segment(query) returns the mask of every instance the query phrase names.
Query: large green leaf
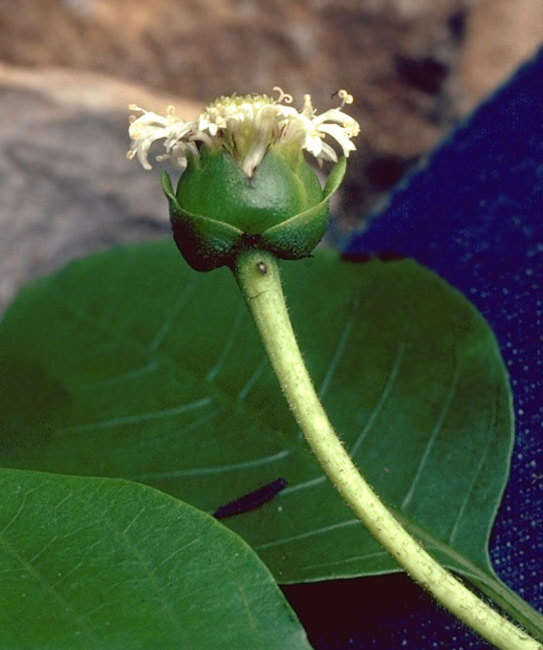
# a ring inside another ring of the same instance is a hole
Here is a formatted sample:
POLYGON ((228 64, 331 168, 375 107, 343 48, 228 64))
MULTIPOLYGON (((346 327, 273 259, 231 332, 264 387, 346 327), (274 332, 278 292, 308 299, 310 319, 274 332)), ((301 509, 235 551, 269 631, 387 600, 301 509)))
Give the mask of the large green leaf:
POLYGON ((241 539, 207 515, 152 488, 120 480, 71 477, 13 470, 0 470, 0 550, 0 647, 4 649, 61 650, 157 650, 244 648, 309 649, 304 632, 267 569, 241 539))
MULTIPOLYGON (((288 582, 363 575, 397 570, 397 565, 356 521, 322 475, 286 407, 255 330, 230 273, 225 268, 206 275, 192 272, 170 242, 118 249, 74 263, 21 293, 0 326, 3 383, 9 384, 3 395, 3 465, 60 472, 121 477, 149 483, 207 511, 281 476, 290 484, 275 500, 261 508, 226 521, 258 551, 279 581, 288 582)), ((337 430, 376 490, 437 557, 515 609, 514 598, 494 577, 487 554, 487 539, 508 471, 512 439, 511 399, 504 367, 492 332, 471 304, 437 277, 409 261, 356 265, 340 262, 333 253, 282 266, 291 314, 311 373, 337 430)))

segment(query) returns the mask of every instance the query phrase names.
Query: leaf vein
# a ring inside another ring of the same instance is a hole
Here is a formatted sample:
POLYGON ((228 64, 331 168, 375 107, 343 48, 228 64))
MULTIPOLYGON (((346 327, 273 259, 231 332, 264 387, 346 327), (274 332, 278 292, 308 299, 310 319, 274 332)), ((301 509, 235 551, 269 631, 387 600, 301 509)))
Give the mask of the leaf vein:
POLYGON ((130 477, 130 480, 141 481, 162 479, 179 478, 190 476, 201 476, 219 474, 226 472, 249 469, 275 462, 280 460, 286 457, 290 454, 290 450, 283 450, 274 454, 236 463, 205 467, 159 472, 152 472, 130 477))
POLYGON ((47 591, 51 594, 64 611, 72 612, 81 628, 95 647, 99 647, 99 642, 94 633, 85 621, 83 616, 76 611, 71 602, 69 602, 55 586, 48 582, 38 569, 12 546, 5 537, 3 531, 0 534, 0 541, 8 553, 20 564, 22 568, 33 576, 43 587, 47 591))
POLYGON ((186 287, 172 307, 161 326, 159 327, 150 343, 149 352, 153 353, 158 351, 165 338, 171 329, 180 311, 189 301, 199 281, 197 274, 192 274, 192 278, 190 283, 186 287))
POLYGON ((101 429, 110 428, 127 424, 137 424, 150 420, 166 418, 205 407, 212 403, 212 398, 208 396, 203 398, 171 408, 132 415, 115 417, 100 421, 83 424, 60 429, 59 433, 78 431, 87 431, 95 429, 101 429))
POLYGON ((373 409, 363 429, 355 442, 351 447, 349 451, 350 456, 354 459, 367 435, 368 435, 376 419, 389 396, 395 383, 403 357, 405 347, 405 343, 403 342, 398 344, 393 364, 386 382, 380 397, 377 403, 373 409))
POLYGON ((356 310, 359 304, 359 298, 353 302, 350 314, 342 330, 337 342, 335 350, 326 373, 324 377, 318 392, 318 396, 322 400, 325 396, 328 390, 338 365, 342 357, 354 323, 356 310))
POLYGON ((230 352, 242 321, 242 318, 245 313, 245 306, 240 307, 232 322, 226 342, 224 344, 215 364, 210 369, 205 376, 206 381, 210 382, 214 380, 222 368, 230 352))
POLYGON ((448 389, 447 394, 435 425, 425 446, 409 488, 401 504, 402 511, 408 506, 412 499, 421 476, 427 461, 434 446, 436 440, 441 430, 451 404, 455 395, 460 373, 459 367, 459 363, 456 363, 451 383, 448 389))
MULTIPOLYGON (((489 444, 487 443, 476 467, 473 478, 470 484, 469 488, 461 505, 450 532, 447 543, 452 546, 456 538, 462 518, 465 512, 470 499, 475 489, 477 482, 488 456, 489 444)), ((490 425, 488 429, 490 432, 495 431, 496 416, 497 408, 495 399, 492 403, 492 416, 490 425)))
POLYGON ((183 546, 176 549, 165 558, 158 564, 158 568, 162 566, 171 560, 177 555, 182 552, 186 550, 194 544, 198 543, 202 538, 199 536, 183 546))
POLYGON ((242 401, 245 399, 252 389, 266 367, 268 363, 268 360, 266 356, 264 356, 245 384, 239 391, 237 396, 237 400, 242 401))
POLYGON ((318 528, 286 538, 281 538, 264 543, 254 547, 255 550, 262 550, 304 539, 311 537, 320 535, 339 529, 356 525, 361 525, 361 522, 357 519, 352 519, 318 528))
POLYGON ((34 488, 25 492, 22 499, 19 507, 12 517, 0 532, 0 536, 1 535, 5 534, 10 527, 15 523, 21 514, 26 504, 27 499, 29 495, 36 491, 37 488, 34 488))

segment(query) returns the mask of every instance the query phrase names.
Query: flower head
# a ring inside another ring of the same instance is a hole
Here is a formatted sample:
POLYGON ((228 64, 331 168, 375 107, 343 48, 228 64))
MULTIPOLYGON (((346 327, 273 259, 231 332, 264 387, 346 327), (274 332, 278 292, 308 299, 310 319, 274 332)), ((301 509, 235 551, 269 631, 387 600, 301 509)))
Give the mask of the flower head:
POLYGON ((293 97, 275 86, 276 98, 265 94, 222 96, 207 106, 195 121, 186 121, 176 116, 174 107, 168 107, 165 117, 133 105, 128 108, 139 113, 139 117, 132 114, 129 134, 132 142, 126 157, 130 159, 136 157, 145 169, 151 169, 148 157, 150 147, 156 140, 162 140, 165 151, 157 160, 168 159, 182 171, 186 168, 188 155, 199 156, 199 146, 205 146, 212 150, 223 149, 229 153, 248 177, 252 177, 271 145, 294 144, 312 154, 320 164, 324 160, 337 161, 336 151, 324 140, 328 135, 339 145, 346 158, 355 147, 351 139, 358 135, 360 128, 358 122, 342 111, 343 105, 352 103, 353 99, 344 89, 337 92, 341 105, 318 115, 313 107, 310 94, 305 95, 303 108, 299 111, 291 106, 293 97))
POLYGON ((305 95, 302 109, 292 107, 292 97, 276 86, 273 95, 260 94, 223 96, 208 105, 194 121, 180 119, 171 106, 163 116, 132 105, 129 132, 131 143, 127 158, 136 157, 145 169, 150 169, 149 152, 155 141, 162 141, 163 151, 156 160, 169 160, 182 171, 175 189, 167 172, 162 173, 162 186, 168 201, 174 239, 181 253, 194 269, 206 271, 225 265, 233 266, 240 252, 249 248, 260 248, 284 259, 297 259, 309 256, 324 234, 328 220, 330 198, 339 186, 345 173, 346 159, 355 147, 352 140, 359 132, 359 124, 343 111, 344 106, 353 102, 352 96, 344 90, 338 91, 339 105, 319 115, 313 107, 310 95, 305 95), (304 157, 304 150, 313 155, 319 164, 325 160, 336 162, 323 185, 304 157), (344 154, 340 159, 330 141, 344 154))

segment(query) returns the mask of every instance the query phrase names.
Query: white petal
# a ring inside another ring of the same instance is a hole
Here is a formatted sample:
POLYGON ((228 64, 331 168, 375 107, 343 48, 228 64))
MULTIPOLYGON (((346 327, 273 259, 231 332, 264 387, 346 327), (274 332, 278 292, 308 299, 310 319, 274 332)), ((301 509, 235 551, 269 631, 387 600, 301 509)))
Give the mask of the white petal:
POLYGON ((324 142, 322 144, 321 152, 319 158, 323 160, 328 160, 335 163, 338 159, 335 150, 331 146, 324 142))
POLYGON ((322 149, 323 142, 320 136, 307 133, 303 146, 304 150, 305 149, 316 157, 319 156, 322 149))
POLYGON ((333 137, 340 145, 342 147, 344 156, 349 157, 349 152, 355 150, 356 148, 345 131, 345 128, 337 124, 321 124, 318 131, 326 133, 333 137))

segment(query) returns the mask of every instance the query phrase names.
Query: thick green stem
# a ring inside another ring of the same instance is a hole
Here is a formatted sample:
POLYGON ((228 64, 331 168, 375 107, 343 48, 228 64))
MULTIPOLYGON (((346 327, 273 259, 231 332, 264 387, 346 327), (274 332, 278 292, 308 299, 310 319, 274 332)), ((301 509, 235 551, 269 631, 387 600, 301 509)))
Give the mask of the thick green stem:
POLYGON ((411 577, 434 596, 442 605, 488 641, 503 650, 543 650, 540 644, 523 631, 504 618, 477 597, 432 558, 390 513, 358 471, 332 427, 319 401, 304 363, 289 319, 281 286, 279 270, 274 256, 264 251, 250 250, 240 254, 233 270, 242 292, 253 316, 284 394, 297 422, 328 477, 357 516, 411 577))

